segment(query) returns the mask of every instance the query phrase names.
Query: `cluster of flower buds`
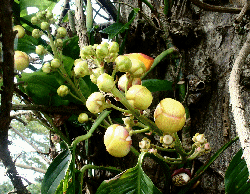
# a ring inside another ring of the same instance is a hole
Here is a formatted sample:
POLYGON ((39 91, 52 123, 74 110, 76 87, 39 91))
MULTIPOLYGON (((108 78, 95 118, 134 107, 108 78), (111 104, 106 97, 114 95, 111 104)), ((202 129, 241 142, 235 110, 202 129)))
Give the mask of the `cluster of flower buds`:
POLYGON ((61 66, 61 63, 59 59, 55 58, 53 60, 49 62, 45 62, 43 65, 42 70, 44 73, 49 73, 55 70, 61 66))
POLYGON ((96 44, 83 47, 80 52, 80 55, 82 59, 97 59, 102 60, 107 63, 114 62, 117 56, 118 56, 119 48, 119 44, 116 42, 106 43, 108 42, 104 42, 100 44, 96 44))
MULTIPOLYGON (((36 16, 32 17, 31 19, 31 23, 34 25, 39 25, 40 23, 40 28, 45 31, 51 30, 50 29, 50 24, 54 23, 55 21, 53 17, 53 15, 51 11, 39 11, 41 12, 37 12, 36 16)), ((42 36, 43 35, 43 31, 42 33, 39 29, 35 29, 32 31, 32 35, 34 38, 38 38, 42 36)))
POLYGON ((199 154, 199 155, 203 155, 205 153, 209 153, 211 150, 210 145, 207 141, 207 139, 206 139, 204 134, 202 134, 196 133, 195 136, 194 135, 192 139, 194 142, 195 147, 196 145, 196 152, 200 153, 199 154))

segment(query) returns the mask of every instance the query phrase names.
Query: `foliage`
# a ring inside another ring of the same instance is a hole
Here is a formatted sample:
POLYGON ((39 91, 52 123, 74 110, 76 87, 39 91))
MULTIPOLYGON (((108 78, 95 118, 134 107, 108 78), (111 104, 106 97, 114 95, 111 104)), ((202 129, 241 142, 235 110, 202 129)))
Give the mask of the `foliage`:
MULTIPOLYGON (((116 59, 123 50, 126 40, 126 34, 120 47, 117 42, 104 42, 86 46, 80 49, 78 45, 78 36, 68 37, 65 28, 58 26, 54 34, 49 28, 40 27, 41 22, 45 22, 51 26, 56 26, 55 21, 49 14, 58 1, 25 1, 15 1, 14 8, 14 14, 16 19, 23 24, 27 32, 23 39, 18 40, 17 49, 28 54, 36 52, 36 46, 42 45, 45 50, 40 53, 41 64, 37 70, 32 63, 29 67, 33 72, 21 72, 16 76, 20 98, 28 105, 51 108, 55 110, 59 109, 65 113, 44 111, 34 113, 31 118, 18 117, 25 125, 12 122, 12 127, 17 129, 34 143, 44 148, 42 152, 49 152, 48 139, 36 141, 36 136, 41 135, 50 135, 50 143, 54 150, 60 149, 49 166, 41 184, 41 193, 81 193, 93 180, 97 189, 96 194, 115 193, 150 193, 175 192, 172 188, 181 187, 181 193, 186 193, 208 167, 235 139, 226 144, 209 160, 208 164, 197 169, 193 177, 189 171, 190 165, 194 159, 209 152, 211 148, 204 134, 196 133, 193 137, 189 137, 190 145, 185 147, 176 131, 183 130, 188 131, 188 124, 183 127, 185 120, 189 120, 189 111, 184 98, 187 92, 183 78, 180 54, 173 44, 166 41, 166 50, 158 55, 152 64, 148 56, 143 54, 143 60, 123 55, 129 59, 119 64, 116 59), (150 71, 167 56, 174 62, 173 75, 173 80, 145 79, 148 70, 150 71), (158 165, 164 169, 164 184, 166 188, 157 188, 158 186, 145 171, 143 166, 145 157, 153 158, 158 165), (146 113, 152 102, 152 93, 161 91, 178 93, 176 100, 169 100, 172 96, 160 102, 154 111, 154 121, 146 113), (118 134, 106 132, 104 138, 112 148, 106 149, 112 156, 98 166, 99 158, 95 155, 98 151, 105 150, 103 142, 103 132, 111 126, 121 129, 118 134), (122 157, 129 153, 139 160, 134 167, 120 164, 129 159, 126 155, 124 160, 114 159, 113 156, 122 157), (40 11, 36 14, 28 15, 26 9, 29 5, 37 7, 40 11), (58 62, 57 64, 44 60, 44 53, 48 53, 58 62), (139 134, 143 137, 137 145, 131 145, 132 138, 139 134), (113 177, 106 181, 107 176, 101 177, 96 173, 110 171, 113 177), (122 86, 116 81, 124 73, 125 79, 122 86), (66 112, 72 106, 78 107, 78 112, 66 112), (82 122, 78 117, 81 112, 88 115, 82 122), (40 29, 39 34, 34 35, 34 29, 40 29), (33 121, 39 122, 42 126, 37 126, 33 121), (153 138, 153 134, 158 136, 157 141, 153 138), (60 142, 60 148, 54 147, 60 142), (40 35, 46 36, 47 42, 40 35), (122 149, 129 152, 121 153, 122 149), (93 151, 93 147, 98 149, 93 151), (100 133, 102 137, 98 137, 100 133), (136 87, 132 86, 143 85, 136 87)), ((246 166, 239 152, 230 164, 225 178, 226 188, 228 194, 240 184, 239 192, 248 190, 246 166), (245 172, 237 176, 238 171, 245 172)), ((140 8, 133 8, 129 16, 127 23, 123 24, 118 21, 100 32, 108 34, 110 40, 115 38, 119 41, 120 36, 128 32, 132 23, 140 12, 140 8)), ((94 34, 92 9, 90 1, 87 1, 87 32, 91 44, 94 34)), ((41 169, 45 169, 46 165, 33 155, 27 157, 22 156, 26 164, 37 163, 41 169)), ((40 187, 40 183, 28 187, 35 194, 40 187)), ((146 5, 153 9, 149 2, 145 1, 146 5)), ((9 189, 7 184, 4 189, 9 189)), ((169 11, 165 9, 165 14, 169 11)))

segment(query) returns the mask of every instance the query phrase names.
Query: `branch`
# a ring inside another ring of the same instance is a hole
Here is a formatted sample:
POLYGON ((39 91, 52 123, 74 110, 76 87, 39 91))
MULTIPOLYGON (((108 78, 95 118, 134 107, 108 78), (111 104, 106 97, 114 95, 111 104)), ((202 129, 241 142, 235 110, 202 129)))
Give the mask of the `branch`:
MULTIPOLYGON (((45 174, 46 172, 46 170, 40 168, 34 167, 28 165, 17 163, 15 163, 15 166, 26 169, 30 169, 35 171, 38 172, 45 174)), ((4 164, 0 163, 1 166, 4 166, 2 165, 4 164)))
POLYGON ((67 13, 70 8, 69 4, 70 0, 65 0, 63 8, 60 16, 59 19, 58 25, 60 26, 62 21, 64 17, 67 13))
POLYGON ((9 149, 8 148, 8 133, 9 125, 11 120, 10 118, 10 114, 12 103, 12 99, 14 88, 14 42, 15 34, 12 28, 12 19, 13 9, 12 11, 13 0, 0 0, 0 27, 2 34, 3 56, 2 73, 3 71, 3 84, 1 94, 0 122, 0 158, 7 169, 7 174, 11 181, 13 185, 16 189, 18 194, 25 194, 29 192, 24 185, 22 181, 20 176, 19 176, 14 163, 11 158, 9 149))
POLYGON ((212 5, 202 2, 199 0, 190 0, 193 4, 202 9, 206 11, 220 12, 223 13, 239 13, 241 12, 241 8, 226 7, 220 6, 216 6, 212 5))
MULTIPOLYGON (((245 117, 245 112, 241 95, 240 87, 239 82, 240 84, 240 78, 241 68, 245 61, 245 60, 250 53, 250 33, 248 33, 246 42, 244 44, 238 56, 235 61, 234 65, 229 78, 229 91, 231 100, 232 110, 236 126, 236 130, 238 134, 243 152, 243 158, 245 159, 247 166, 249 174, 250 172, 250 131, 249 126, 245 117)), ((249 178, 247 179, 250 179, 250 175, 249 178)))
MULTIPOLYGON (((15 128, 11 127, 11 130, 18 135, 26 142, 30 145, 39 153, 41 153, 41 150, 27 138, 23 135, 17 130, 15 128)), ((40 154, 40 155, 49 165, 51 163, 49 159, 44 156, 45 155, 40 154)))

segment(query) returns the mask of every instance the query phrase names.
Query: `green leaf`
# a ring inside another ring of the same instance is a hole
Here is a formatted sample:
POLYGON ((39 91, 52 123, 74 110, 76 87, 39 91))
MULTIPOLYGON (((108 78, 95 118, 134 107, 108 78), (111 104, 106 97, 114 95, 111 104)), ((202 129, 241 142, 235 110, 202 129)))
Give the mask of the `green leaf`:
POLYGON ((238 151, 238 152, 234 157, 230 163, 225 175, 225 190, 227 194, 237 194, 250 193, 250 183, 248 182, 248 178, 249 174, 246 163, 244 159, 242 159, 242 153, 243 155, 242 149, 238 151))
POLYGON ((139 10, 138 8, 134 8, 129 15, 129 22, 128 22, 125 24, 124 24, 117 22, 113 24, 101 31, 103 33, 105 33, 109 35, 109 39, 112 39, 119 34, 124 32, 125 30, 129 29, 129 25, 132 23, 136 16, 139 10))
POLYGON ((74 36, 74 37, 67 39, 63 42, 63 55, 70 57, 73 59, 78 59, 79 57, 80 49, 78 45, 78 40, 79 40, 78 36, 74 36))
POLYGON ((172 86, 172 82, 167 80, 151 79, 147 79, 149 80, 143 80, 142 83, 143 86, 147 87, 148 90, 150 90, 150 92, 163 91, 171 91, 173 90, 172 86))
POLYGON ((50 165, 44 177, 44 179, 41 188, 42 188, 41 191, 42 194, 54 194, 60 182, 65 176, 65 174, 71 161, 72 156, 69 150, 70 149, 66 149, 57 156, 50 165))
POLYGON ((69 103, 68 102, 57 95, 57 90, 60 85, 57 81, 55 77, 55 76, 38 71, 39 72, 27 73, 22 73, 22 77, 17 79, 19 82, 22 81, 24 82, 24 85, 20 85, 20 89, 24 92, 31 98, 33 102, 39 105, 52 105, 57 106, 62 105, 66 105, 69 103))
POLYGON ((59 1, 55 0, 51 1, 47 0, 22 0, 18 3, 20 4, 20 9, 22 10, 27 8, 28 7, 37 7, 40 11, 43 10, 49 9, 49 10, 53 9, 53 8, 56 4, 59 1))
POLYGON ((116 193, 123 194, 129 194, 127 193, 140 194, 144 193, 147 194, 159 194, 161 193, 151 180, 145 173, 142 168, 142 163, 145 153, 141 153, 137 165, 133 168, 131 168, 118 175, 111 179, 103 182, 99 187, 96 193, 97 194, 118 194, 116 193))

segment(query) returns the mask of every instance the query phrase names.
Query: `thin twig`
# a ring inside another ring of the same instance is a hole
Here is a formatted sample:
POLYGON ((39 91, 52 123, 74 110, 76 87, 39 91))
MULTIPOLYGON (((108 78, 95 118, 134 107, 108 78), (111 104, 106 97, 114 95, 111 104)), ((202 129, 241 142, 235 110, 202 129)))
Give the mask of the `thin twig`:
POLYGON ((236 126, 236 130, 238 134, 243 152, 243 157, 245 160, 247 165, 248 171, 249 173, 250 171, 250 131, 249 126, 245 117, 245 112, 241 94, 240 87, 239 82, 240 84, 240 78, 241 68, 245 61, 245 60, 250 53, 250 33, 248 33, 246 42, 244 44, 238 56, 235 61, 233 68, 230 75, 229 82, 229 91, 231 100, 232 110, 236 126))

